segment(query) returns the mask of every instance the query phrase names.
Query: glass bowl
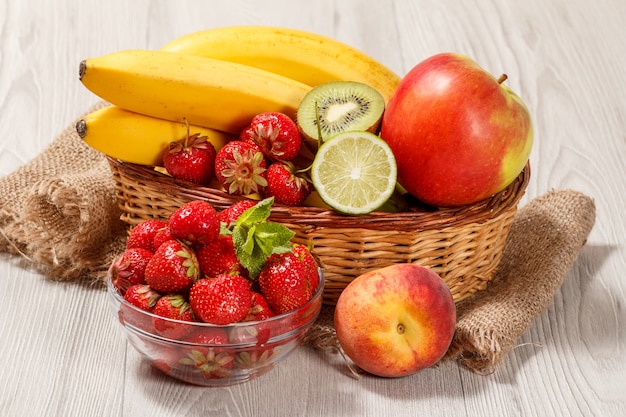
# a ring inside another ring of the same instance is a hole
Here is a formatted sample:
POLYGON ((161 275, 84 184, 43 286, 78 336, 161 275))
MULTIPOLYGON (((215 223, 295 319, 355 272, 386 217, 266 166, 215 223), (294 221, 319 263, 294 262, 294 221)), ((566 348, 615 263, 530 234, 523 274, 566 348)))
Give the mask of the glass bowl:
POLYGON ((307 303, 295 310, 260 321, 243 322, 226 325, 214 325, 209 323, 181 321, 161 317, 140 309, 127 302, 118 291, 112 282, 111 277, 107 275, 107 288, 110 308, 121 324, 129 342, 151 365, 168 375, 181 381, 200 386, 228 386, 245 382, 264 374, 271 370, 301 344, 308 330, 317 318, 321 309, 324 282, 322 270, 318 269, 319 282, 315 292, 307 303))

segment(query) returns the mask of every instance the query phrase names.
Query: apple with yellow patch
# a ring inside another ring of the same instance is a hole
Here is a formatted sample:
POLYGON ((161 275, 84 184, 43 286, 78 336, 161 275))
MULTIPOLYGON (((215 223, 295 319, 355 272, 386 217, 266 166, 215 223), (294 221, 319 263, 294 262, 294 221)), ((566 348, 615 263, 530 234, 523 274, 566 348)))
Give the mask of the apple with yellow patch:
POLYGON ((383 377, 401 377, 410 375, 435 364, 444 356, 451 343, 456 323, 456 310, 454 300, 448 287, 438 274, 426 267, 407 263, 388 266, 362 274, 349 283, 338 298, 334 315, 334 323, 338 341, 347 356, 366 372, 383 377))
POLYGON ((439 207, 452 207, 470 204, 489 197, 505 188, 515 180, 527 163, 533 143, 533 131, 531 118, 525 103, 504 83, 506 75, 496 78, 467 56, 456 53, 441 53, 428 58, 419 63, 404 76, 386 107, 381 126, 381 136, 393 150, 397 162, 399 183, 411 194, 427 204, 439 207))

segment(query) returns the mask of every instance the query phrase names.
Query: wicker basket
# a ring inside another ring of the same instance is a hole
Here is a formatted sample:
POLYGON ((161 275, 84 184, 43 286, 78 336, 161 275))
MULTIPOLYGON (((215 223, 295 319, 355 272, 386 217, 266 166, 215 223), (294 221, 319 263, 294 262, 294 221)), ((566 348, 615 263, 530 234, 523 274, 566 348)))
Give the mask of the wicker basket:
MULTIPOLYGON (((457 302, 484 288, 493 277, 501 257, 509 229, 529 180, 530 169, 529 164, 508 188, 488 199, 476 204, 462 207, 433 210, 417 210, 399 213, 374 212, 363 216, 346 216, 317 207, 290 207, 274 205, 270 220, 282 223, 295 232, 294 241, 302 243, 313 242, 313 251, 325 274, 324 303, 333 305, 346 285, 356 277, 367 271, 396 263, 414 262, 431 268, 441 276, 450 288, 454 298, 457 302)), ((165 218, 184 203, 197 199, 209 201, 219 211, 239 199, 215 188, 197 186, 189 183, 175 180, 146 166, 131 164, 108 158, 116 185, 117 198, 122 212, 122 220, 131 227, 146 219, 165 218)))

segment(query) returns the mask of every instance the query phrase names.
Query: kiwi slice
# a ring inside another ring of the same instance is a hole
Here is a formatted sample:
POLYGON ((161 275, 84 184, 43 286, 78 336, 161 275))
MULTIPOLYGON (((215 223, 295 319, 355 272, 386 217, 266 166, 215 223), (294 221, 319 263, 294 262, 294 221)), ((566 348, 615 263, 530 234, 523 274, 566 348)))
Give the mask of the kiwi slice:
POLYGON ((351 81, 331 81, 316 86, 305 95, 299 106, 297 113, 297 123, 306 144, 312 151, 316 151, 320 138, 323 140, 345 131, 368 131, 376 134, 380 125, 385 106, 384 98, 376 89, 364 83, 351 81))

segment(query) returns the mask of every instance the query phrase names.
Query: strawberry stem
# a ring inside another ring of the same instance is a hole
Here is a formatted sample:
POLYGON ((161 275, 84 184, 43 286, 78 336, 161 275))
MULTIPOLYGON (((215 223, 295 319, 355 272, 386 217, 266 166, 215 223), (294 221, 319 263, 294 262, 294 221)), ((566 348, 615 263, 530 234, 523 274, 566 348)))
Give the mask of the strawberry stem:
POLYGON ((322 145, 323 141, 322 136, 320 121, 319 112, 319 108, 318 103, 319 102, 315 101, 315 115, 317 128, 318 136, 318 147, 322 145))
POLYGON ((188 147, 188 143, 190 136, 190 127, 187 118, 183 117, 186 127, 186 133, 185 144, 184 148, 186 149, 188 147))
POLYGON ((312 164, 303 168, 298 169, 294 171, 295 174, 299 174, 306 173, 311 170, 312 164))

